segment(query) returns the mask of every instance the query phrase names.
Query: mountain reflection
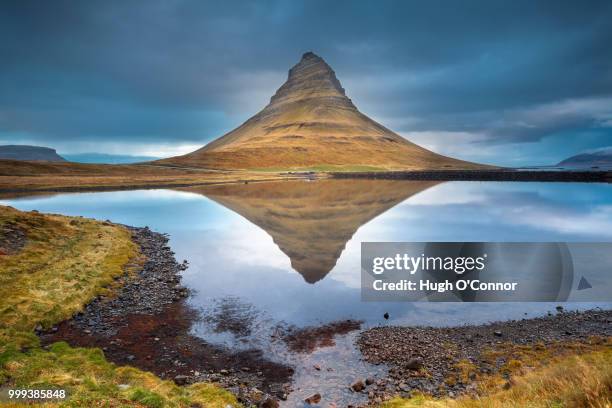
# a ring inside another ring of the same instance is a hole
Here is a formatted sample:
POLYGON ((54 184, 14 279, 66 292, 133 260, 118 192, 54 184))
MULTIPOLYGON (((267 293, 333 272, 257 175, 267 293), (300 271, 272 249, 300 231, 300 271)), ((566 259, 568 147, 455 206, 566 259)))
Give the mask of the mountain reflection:
POLYGON ((345 246, 359 227, 408 198, 438 183, 429 181, 369 180, 319 180, 314 182, 294 181, 220 185, 184 188, 180 190, 201 194, 237 213, 264 230, 272 237, 274 242, 290 259, 292 268, 302 275, 306 282, 314 283, 322 279, 333 269, 345 246))

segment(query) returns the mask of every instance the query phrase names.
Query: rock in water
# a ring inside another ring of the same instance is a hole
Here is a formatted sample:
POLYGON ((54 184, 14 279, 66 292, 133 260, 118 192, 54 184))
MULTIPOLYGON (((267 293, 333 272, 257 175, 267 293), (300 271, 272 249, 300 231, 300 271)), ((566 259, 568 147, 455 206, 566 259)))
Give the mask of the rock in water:
POLYGON ((365 389, 366 387, 365 383, 361 380, 357 380, 356 382, 351 385, 351 389, 356 392, 359 392, 365 389))
POLYGON ((321 400, 321 395, 318 393, 315 394, 309 397, 304 400, 307 404, 318 404, 321 400))
POLYGON ((311 52, 306 52, 299 63, 290 69, 287 81, 279 88, 266 107, 237 128, 194 152, 181 156, 160 160, 158 163, 211 168, 238 169, 271 168, 304 168, 316 166, 325 166, 332 169, 341 166, 361 169, 366 166, 384 169, 477 169, 483 166, 450 158, 434 153, 407 140, 361 113, 347 96, 331 67, 320 57, 311 52))

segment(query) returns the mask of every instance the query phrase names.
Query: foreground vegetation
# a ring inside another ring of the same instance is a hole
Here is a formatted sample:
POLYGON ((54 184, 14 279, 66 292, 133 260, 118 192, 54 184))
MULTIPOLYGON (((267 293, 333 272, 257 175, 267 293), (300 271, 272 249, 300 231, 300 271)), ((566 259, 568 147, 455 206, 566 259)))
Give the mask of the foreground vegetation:
MULTIPOLYGON (((575 343, 568 344, 558 343, 549 348, 541 345, 531 346, 507 345, 500 350, 488 354, 485 358, 496 358, 503 355, 509 357, 502 371, 504 375, 488 376, 478 379, 478 396, 465 396, 454 399, 449 398, 437 399, 419 394, 409 399, 396 398, 382 405, 382 408, 474 408, 478 407, 497 408, 521 408, 525 407, 540 408, 580 408, 584 407, 605 408, 612 406, 612 344, 609 339, 594 339, 585 344, 575 343)), ((472 368, 469 364, 464 364, 461 371, 467 376, 472 368)))
POLYGON ((78 407, 85 406, 112 406, 185 407, 190 406, 225 407, 229 404, 238 405, 232 395, 211 384, 194 384, 188 387, 181 387, 131 367, 118 367, 106 361, 100 349, 73 348, 62 342, 54 344, 47 349, 41 347, 35 329, 48 328, 78 312, 95 296, 111 296, 114 277, 137 269, 140 261, 138 248, 132 242, 130 232, 121 226, 80 218, 20 212, 9 207, 0 207, 0 383, 3 388, 67 389, 70 398, 66 401, 47 404, 78 407))

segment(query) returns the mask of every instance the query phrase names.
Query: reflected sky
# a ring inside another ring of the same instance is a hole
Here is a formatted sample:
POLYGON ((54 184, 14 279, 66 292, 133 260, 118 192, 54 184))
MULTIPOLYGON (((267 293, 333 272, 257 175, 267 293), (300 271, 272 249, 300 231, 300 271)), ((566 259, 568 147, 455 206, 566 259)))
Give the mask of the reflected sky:
MULTIPOLYGON (((393 199, 377 196, 381 206, 368 200, 371 210, 366 217, 353 217, 360 225, 350 226, 349 233, 354 234, 344 245, 334 267, 323 279, 311 284, 295 271, 284 247, 282 251, 267 230, 246 219, 259 220, 246 212, 256 207, 259 212, 263 201, 249 201, 249 197, 239 196, 243 214, 231 210, 219 202, 219 192, 155 190, 65 194, 39 197, 0 200, 4 204, 27 210, 85 216, 137 226, 148 226, 154 230, 171 234, 171 243, 179 261, 187 259, 190 265, 183 278, 185 284, 196 291, 190 302, 195 306, 211 312, 222 299, 235 298, 259 315, 256 324, 272 327, 280 322, 289 325, 304 326, 350 318, 364 320, 369 325, 397 323, 442 325, 486 322, 495 319, 519 318, 544 313, 554 309, 554 305, 533 303, 511 304, 364 303, 360 301, 360 242, 365 241, 568 241, 572 242, 609 241, 612 237, 612 186, 605 184, 453 182, 414 187, 408 182, 396 182, 389 191, 393 199), (395 190, 407 187, 406 199, 395 190), (384 312, 392 314, 389 323, 381 318, 384 312)), ((232 335, 208 332, 221 342, 248 345, 261 339, 237 339, 232 335)), ((316 236, 316 230, 298 236, 302 241, 316 236)), ((328 211, 329 203, 315 197, 317 203, 328 211)), ((320 182, 308 185, 311 197, 320 182)), ((257 192, 266 191, 264 186, 250 185, 257 192)), ((291 183, 285 183, 282 191, 292 189, 291 183)), ((340 184, 333 184, 333 189, 345 188, 340 184)), ((592 305, 576 304, 571 307, 586 307, 592 305)), ((303 192, 303 185, 296 185, 296 189, 303 192)), ((334 200, 331 207, 339 206, 334 200)))

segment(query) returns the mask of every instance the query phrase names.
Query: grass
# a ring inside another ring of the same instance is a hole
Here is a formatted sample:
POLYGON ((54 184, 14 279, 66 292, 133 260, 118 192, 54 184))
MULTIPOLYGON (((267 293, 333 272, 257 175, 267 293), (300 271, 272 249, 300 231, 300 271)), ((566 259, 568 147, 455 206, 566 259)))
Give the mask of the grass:
POLYGON ((108 223, 103 223, 88 219, 44 215, 36 213, 24 213, 8 207, 2 207, 0 211, 0 231, 7 225, 25 232, 28 243, 16 254, 3 256, 0 260, 0 329, 32 330, 40 323, 45 329, 55 323, 70 317, 96 296, 107 293, 114 277, 122 274, 126 265, 137 258, 138 250, 127 229, 108 223))
POLYGON ((318 166, 296 167, 281 167, 259 168, 248 169, 254 172, 282 173, 289 172, 370 172, 389 171, 387 168, 365 165, 316 165, 318 166))
MULTIPOLYGON (((495 353, 495 358, 503 358, 507 361, 501 373, 512 374, 509 381, 498 375, 482 377, 477 380, 478 396, 463 396, 456 399, 445 398, 439 399, 420 394, 408 399, 397 398, 382 404, 381 408, 474 408, 478 407, 495 408, 520 408, 524 407, 541 408, 577 408, 581 407, 608 408, 612 405, 612 347, 609 340, 596 340, 587 344, 572 343, 568 344, 558 343, 550 347, 512 346, 508 344, 506 349, 495 353)), ((468 364, 463 364, 461 368, 470 370, 468 364)))
POLYGON ((0 160, 0 192, 73 191, 111 189, 129 189, 146 188, 179 187, 198 185, 233 183, 248 181, 269 181, 286 179, 291 176, 271 173, 266 174, 250 171, 224 171, 199 168, 182 168, 160 165, 110 165, 73 163, 29 162, 9 160, 0 160))
MULTIPOLYGON (((68 390, 70 398, 65 401, 46 404, 52 406, 80 407, 84 406, 187 407, 197 406, 214 408, 239 405, 231 394, 212 384, 201 383, 183 387, 132 367, 118 367, 107 361, 100 349, 73 348, 63 342, 53 344, 48 349, 42 348, 33 330, 37 326, 49 327, 77 313, 94 297, 110 295, 115 277, 128 271, 137 269, 141 260, 137 246, 132 242, 130 232, 121 226, 80 218, 21 212, 11 208, 0 206, 0 239, 9 229, 22 231, 27 238, 23 247, 3 250, 0 258, 0 389, 17 388, 59 388, 68 390)), ((0 240, 5 247, 8 240, 0 240)))
POLYGON ((172 382, 162 380, 150 373, 144 372, 132 367, 118 367, 106 361, 101 350, 97 349, 73 348, 63 342, 54 343, 48 350, 39 348, 33 335, 26 351, 19 351, 15 347, 4 344, 4 350, 0 355, 0 383, 7 381, 6 388, 64 389, 68 390, 69 400, 47 406, 82 407, 107 406, 112 407, 197 407, 224 408, 228 405, 238 406, 234 397, 226 391, 212 384, 198 383, 185 387, 179 387, 172 382))

